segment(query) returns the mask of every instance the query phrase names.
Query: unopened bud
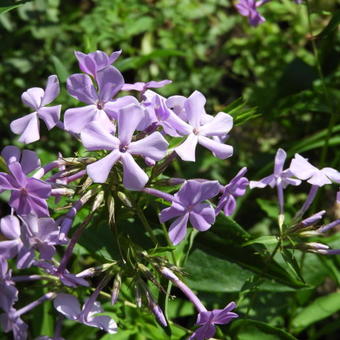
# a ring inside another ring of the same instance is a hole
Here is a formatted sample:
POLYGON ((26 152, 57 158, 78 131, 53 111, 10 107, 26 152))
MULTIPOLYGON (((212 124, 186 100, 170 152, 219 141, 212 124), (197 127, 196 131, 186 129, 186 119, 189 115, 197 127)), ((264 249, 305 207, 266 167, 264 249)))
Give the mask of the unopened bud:
POLYGON ((111 303, 113 306, 116 302, 118 298, 121 285, 121 276, 118 272, 114 280, 113 285, 111 299, 111 303))
POLYGON ((119 198, 127 207, 131 208, 132 206, 132 204, 128 198, 125 193, 119 191, 117 194, 119 198))
POLYGON ((100 206, 103 202, 104 198, 104 192, 102 191, 100 191, 96 196, 91 209, 91 212, 93 212, 100 207, 100 206))

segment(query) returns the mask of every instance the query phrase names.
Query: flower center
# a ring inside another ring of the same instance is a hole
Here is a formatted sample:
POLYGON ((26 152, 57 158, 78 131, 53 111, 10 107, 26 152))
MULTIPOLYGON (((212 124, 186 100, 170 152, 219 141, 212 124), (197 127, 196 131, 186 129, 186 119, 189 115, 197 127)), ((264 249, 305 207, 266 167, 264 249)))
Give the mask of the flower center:
POLYGON ((100 102, 97 102, 97 107, 100 111, 101 110, 104 108, 104 103, 100 102))
POLYGON ((128 147, 128 145, 120 145, 119 150, 120 152, 125 153, 127 151, 128 147))
POLYGON ((194 128, 193 131, 194 134, 197 135, 199 134, 199 130, 196 128, 194 128))

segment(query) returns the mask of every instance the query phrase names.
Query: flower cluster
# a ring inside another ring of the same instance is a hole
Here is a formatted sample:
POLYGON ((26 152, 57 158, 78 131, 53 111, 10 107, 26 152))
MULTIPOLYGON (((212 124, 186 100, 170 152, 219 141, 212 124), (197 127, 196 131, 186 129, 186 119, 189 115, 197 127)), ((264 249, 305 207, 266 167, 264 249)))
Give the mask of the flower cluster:
MULTIPOLYGON (((287 154, 280 148, 275 157, 274 173, 258 181, 249 181, 245 176, 248 168, 243 168, 226 184, 222 185, 217 180, 173 178, 167 176, 165 172, 174 161, 195 162, 199 147, 207 148, 218 159, 227 159, 233 155, 233 146, 224 144, 233 125, 233 117, 223 111, 211 116, 205 111, 206 98, 198 91, 194 91, 188 98, 178 95, 166 98, 151 90, 170 84, 169 80, 142 82, 127 84, 119 70, 112 65, 120 55, 121 51, 113 52, 110 56, 100 50, 89 54, 75 52, 82 73, 72 74, 67 80, 67 91, 73 98, 86 105, 66 109, 62 116, 61 105, 47 106, 56 99, 60 90, 56 75, 49 76, 46 88, 30 88, 22 94, 22 101, 35 111, 13 121, 10 129, 19 136, 19 141, 27 144, 40 140, 39 119, 44 121, 48 129, 55 127, 72 136, 86 151, 76 157, 64 157, 59 154, 54 161, 42 166, 35 152, 7 145, 1 152, 0 192, 9 192, 11 213, 0 220, 0 307, 2 311, 0 323, 5 332, 13 332, 14 340, 26 340, 30 331, 22 316, 45 301, 52 300, 58 318, 54 339, 62 339, 62 322, 64 318, 114 334, 119 330, 117 324, 105 311, 106 306, 98 301, 103 297, 109 297, 113 306, 118 300, 121 285, 125 283, 136 292, 136 307, 146 306, 162 326, 167 327, 168 321, 149 286, 154 284, 162 294, 164 290, 160 282, 168 280, 184 294, 197 310, 197 329, 190 334, 190 339, 205 340, 215 335, 216 325, 227 324, 239 316, 233 312, 237 305, 232 301, 223 309, 208 310, 196 295, 180 278, 180 270, 165 257, 155 255, 134 242, 119 221, 121 215, 125 220, 138 219, 145 228, 145 235, 156 249, 159 245, 173 247, 185 241, 190 226, 199 232, 205 232, 212 228, 219 213, 230 217, 235 211, 238 197, 243 196, 248 188, 276 187, 280 209, 279 224, 281 229, 284 222, 284 189, 290 185, 297 186, 304 180, 312 185, 306 201, 295 217, 295 221, 285 234, 298 239, 322 234, 337 225, 339 220, 318 228, 313 225, 322 218, 324 211, 298 222, 311 205, 319 187, 333 182, 340 183, 340 172, 330 168, 318 169, 297 153, 288 169, 283 169, 287 154), (70 271, 74 250, 86 230, 96 218, 104 219, 105 226, 122 232, 116 234, 119 257, 74 274, 70 271), (158 238, 143 211, 145 201, 152 201, 162 207, 158 215, 159 225, 170 222, 166 245, 158 238), (20 297, 20 282, 50 281, 49 291, 36 300, 22 307, 20 297), (77 293, 80 286, 87 295, 81 307, 77 293), (49 208, 50 201, 60 206, 62 214, 49 208), (81 220, 79 213, 85 206, 89 214, 81 220), (26 269, 25 275, 17 275, 20 269, 26 269), (82 222, 74 223, 76 218, 82 222), (168 189, 160 190, 165 185, 168 189)), ((295 248, 320 254, 336 254, 340 252, 318 242, 295 243, 295 248)), ((49 339, 45 334, 38 339, 49 339)))

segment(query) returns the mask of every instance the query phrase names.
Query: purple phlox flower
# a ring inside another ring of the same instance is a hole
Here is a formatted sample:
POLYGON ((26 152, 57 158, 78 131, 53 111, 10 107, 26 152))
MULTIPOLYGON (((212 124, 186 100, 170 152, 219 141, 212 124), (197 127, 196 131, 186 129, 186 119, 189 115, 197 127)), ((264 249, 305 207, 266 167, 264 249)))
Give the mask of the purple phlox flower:
POLYGON ((21 118, 15 120, 11 122, 10 127, 13 133, 20 135, 19 141, 26 144, 39 140, 40 136, 39 129, 39 118, 43 120, 50 131, 58 122, 60 118, 61 105, 51 106, 45 106, 52 102, 59 94, 60 89, 58 79, 56 75, 49 76, 45 90, 37 87, 31 88, 24 92, 21 97, 24 104, 35 110, 31 113, 21 118))
POLYGON ((264 4, 264 3, 268 1, 244 0, 239 0, 239 1, 235 6, 239 13, 243 16, 244 16, 248 17, 248 21, 251 26, 257 26, 265 21, 265 18, 258 12, 257 8, 264 4))
POLYGON ((199 144, 210 150, 215 156, 221 159, 225 159, 233 155, 233 147, 229 145, 226 145, 209 137, 225 137, 231 129, 233 125, 233 118, 229 115, 223 112, 219 112, 216 116, 211 119, 205 119, 206 115, 204 107, 206 99, 200 92, 196 91, 185 101, 184 105, 190 126, 189 130, 186 134, 188 136, 184 142, 179 146, 174 149, 182 160, 187 161, 195 161, 195 152, 197 144, 199 144))
POLYGON ((159 132, 154 132, 146 137, 137 141, 131 142, 135 129, 143 118, 143 111, 138 105, 130 105, 121 109, 118 119, 118 137, 113 136, 109 131, 104 129, 98 122, 94 122, 88 125, 81 133, 81 139, 84 146, 90 151, 99 150, 106 150, 111 151, 107 156, 87 166, 88 175, 97 183, 101 183, 105 182, 111 169, 116 162, 120 160, 123 165, 123 182, 125 187, 130 190, 139 190, 143 188, 148 180, 148 176, 139 166, 134 159, 132 155, 138 155, 144 157, 148 157, 156 161, 160 160, 165 156, 168 144, 159 132))
POLYGON ((200 326, 191 336, 188 340, 195 340, 193 339, 200 340, 209 339, 213 337, 215 333, 216 329, 215 330, 215 325, 219 325, 226 324, 230 323, 233 319, 238 317, 238 314, 231 312, 236 306, 235 302, 231 302, 223 309, 216 309, 212 311, 205 311, 199 312, 197 319, 196 324, 200 326))
POLYGON ((65 130, 75 133, 79 133, 86 125, 92 121, 97 120, 103 125, 110 125, 110 121, 112 118, 110 115, 110 108, 113 104, 113 109, 118 105, 125 105, 125 99, 118 98, 116 101, 111 101, 114 96, 121 90, 124 80, 119 70, 112 66, 109 66, 97 72, 96 80, 98 84, 98 92, 95 88, 90 77, 85 74, 74 74, 69 77, 67 81, 67 89, 70 95, 78 100, 89 105, 86 106, 73 108, 66 110, 64 120, 65 130))
POLYGON ((21 151, 18 147, 14 146, 7 146, 2 150, 1 155, 4 159, 8 165, 13 162, 19 162, 21 165, 22 169, 25 174, 28 174, 34 170, 40 168, 41 164, 39 159, 35 152, 30 150, 25 150, 21 151))
POLYGON ((221 188, 223 191, 218 203, 215 211, 217 215, 223 209, 225 216, 231 216, 236 208, 236 198, 244 195, 249 184, 249 180, 245 177, 243 177, 247 171, 247 167, 243 167, 237 174, 226 186, 221 188))
POLYGON ((182 241, 186 235, 187 225, 189 220, 193 227, 199 231, 207 231, 215 221, 215 212, 213 207, 207 203, 203 203, 201 202, 213 198, 218 194, 220 187, 219 183, 216 181, 208 181, 188 180, 183 185, 179 191, 174 196, 172 206, 161 211, 160 218, 161 223, 165 222, 171 219, 176 218, 169 227, 169 236, 173 244, 176 245, 182 241))
POLYGON ((12 331, 13 333, 14 340, 26 340, 27 338, 27 332, 28 328, 27 324, 23 322, 23 321, 18 314, 16 310, 12 307, 6 314, 1 314, 0 317, 0 323, 1 327, 5 333, 12 331))
POLYGON ((333 182, 340 183, 340 172, 332 168, 328 167, 324 168, 320 170, 308 162, 308 159, 304 158, 298 154, 295 154, 295 158, 291 160, 290 170, 293 174, 293 175, 302 180, 307 180, 307 182, 315 186, 322 187, 323 185, 330 184, 333 182))
POLYGON ((48 205, 47 207, 46 199, 50 196, 51 190, 51 186, 45 182, 38 179, 27 177, 20 163, 16 161, 8 163, 8 166, 10 173, 0 173, 0 191, 9 190, 12 192, 10 197, 9 204, 19 215, 26 215, 33 213, 40 217, 49 216, 48 205))
POLYGON ((170 80, 163 80, 161 81, 157 81, 141 82, 137 82, 133 84, 129 84, 125 83, 122 88, 123 91, 129 91, 133 90, 138 91, 144 93, 147 89, 152 88, 160 88, 173 82, 170 80))
POLYGON ((153 91, 149 90, 145 92, 143 104, 146 109, 148 113, 149 119, 149 125, 153 124, 162 126, 165 133, 171 136, 176 137, 182 136, 187 134, 191 132, 191 127, 186 123, 166 105, 166 99, 153 91))
POLYGON ((37 261, 36 260, 35 265, 43 269, 50 275, 52 275, 58 277, 62 283, 66 286, 71 287, 85 286, 89 286, 89 284, 86 280, 71 273, 67 270, 66 269, 62 272, 58 271, 58 268, 49 262, 47 261, 37 261))
POLYGON ((20 237, 21 233, 20 221, 16 216, 12 215, 8 215, 0 220, 0 233, 7 239, 0 242, 0 258, 7 259, 13 258, 17 256, 23 246, 23 243, 20 237))
POLYGON ((121 50, 113 52, 109 57, 104 51, 97 50, 97 51, 87 54, 77 51, 75 51, 75 55, 79 63, 79 67, 81 71, 90 75, 96 78, 97 72, 102 70, 116 61, 120 55, 122 51, 121 50))
POLYGON ((92 306, 90 310, 85 317, 83 312, 85 304, 82 311, 78 301, 73 295, 61 293, 57 295, 56 299, 54 301, 54 306, 56 310, 67 318, 84 324, 88 326, 95 327, 105 331, 111 334, 117 333, 117 325, 115 321, 109 317, 104 315, 96 316, 96 314, 104 312, 99 302, 95 302, 92 306))
POLYGON ((272 189, 276 186, 281 186, 285 188, 289 185, 297 186, 301 184, 300 180, 292 178, 292 176, 295 176, 290 169, 283 170, 285 160, 287 156, 285 151, 283 149, 279 148, 277 151, 274 162, 274 170, 273 174, 266 177, 258 181, 250 181, 249 185, 251 189, 256 188, 263 188, 269 185, 272 189))
POLYGON ((8 264, 6 260, 2 257, 0 257, 0 307, 3 311, 8 312, 16 301, 18 300, 18 292, 15 286, 13 281, 11 279, 11 270, 8 269, 8 264))
POLYGON ((22 238, 24 246, 20 253, 26 253, 21 255, 21 256, 27 259, 27 264, 23 268, 27 267, 33 263, 35 255, 35 249, 40 253, 40 258, 44 260, 50 260, 55 255, 56 250, 54 246, 60 243, 59 238, 59 229, 55 221, 51 218, 46 217, 40 218, 34 215, 30 215, 22 217, 23 222, 21 239, 22 238))

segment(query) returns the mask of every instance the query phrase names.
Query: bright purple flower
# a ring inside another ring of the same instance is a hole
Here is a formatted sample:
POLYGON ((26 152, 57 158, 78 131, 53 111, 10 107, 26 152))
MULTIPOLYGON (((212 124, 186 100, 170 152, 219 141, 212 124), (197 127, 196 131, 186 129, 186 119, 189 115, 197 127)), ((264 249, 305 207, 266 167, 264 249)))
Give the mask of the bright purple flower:
POLYGON ((163 80, 161 81, 151 81, 144 83, 146 82, 137 82, 133 84, 124 84, 122 88, 123 91, 129 91, 133 90, 138 91, 144 93, 147 89, 152 88, 160 88, 171 83, 173 81, 169 80, 163 80))
POLYGON ((161 223, 176 218, 174 222, 170 225, 169 236, 173 244, 176 245, 182 241, 186 234, 188 220, 194 228, 200 231, 207 231, 215 221, 215 212, 213 207, 207 203, 202 203, 202 201, 207 200, 217 195, 219 191, 219 183, 216 181, 206 181, 188 180, 183 185, 179 191, 174 196, 172 206, 161 211, 160 218, 161 223))
POLYGON ((20 221, 17 217, 12 215, 8 215, 0 220, 0 232, 7 240, 0 242, 0 258, 8 259, 16 257, 19 253, 22 247, 23 247, 23 243, 20 237, 21 233, 20 221))
POLYGON ((21 151, 18 147, 9 145, 11 146, 5 146, 1 153, 2 158, 3 157, 7 164, 9 164, 13 162, 19 162, 21 166, 24 173, 27 174, 39 168, 41 164, 39 159, 35 152, 30 150, 25 150, 21 151))
POLYGON ((1 327, 5 333, 12 331, 13 333, 14 340, 26 340, 27 338, 27 331, 28 327, 26 323, 24 323, 20 316, 14 308, 12 308, 5 314, 1 314, 0 317, 0 323, 1 327))
POLYGON ((79 67, 81 71, 90 75, 96 78, 97 72, 102 70, 116 61, 121 54, 121 50, 113 52, 109 57, 104 51, 97 50, 97 51, 87 54, 77 51, 75 51, 75 55, 79 63, 79 67))
POLYGON ((249 24, 253 26, 257 26, 265 21, 265 18, 262 16, 260 14, 256 9, 268 1, 245 0, 239 0, 239 1, 235 6, 240 14, 244 16, 248 17, 249 24))
POLYGON ((62 272, 59 272, 57 267, 56 267, 52 264, 46 261, 36 261, 35 265, 43 269, 50 275, 52 275, 58 277, 62 283, 66 286, 71 287, 85 286, 89 286, 88 282, 86 280, 71 273, 67 270, 66 269, 62 272))
POLYGON ((188 340, 195 340, 193 339, 200 340, 209 339, 213 337, 215 333, 216 329, 215 330, 215 325, 219 325, 226 324, 230 323, 233 319, 238 317, 238 314, 230 311, 237 307, 234 302, 230 302, 224 309, 216 309, 212 311, 205 311, 199 312, 197 319, 196 324, 200 326, 191 336, 188 340))
POLYGON ((24 104, 34 109, 35 111, 21 118, 14 120, 10 125, 12 132, 16 134, 20 135, 19 141, 27 144, 39 140, 40 136, 39 129, 39 118, 43 120, 50 131, 58 122, 60 118, 61 105, 51 106, 45 106, 52 102, 58 95, 60 90, 58 79, 56 75, 49 76, 45 90, 37 87, 31 88, 22 94, 21 98, 24 104))
POLYGON ((322 187, 323 185, 330 184, 333 182, 340 183, 340 172, 332 168, 327 167, 320 170, 308 162, 308 159, 304 158, 296 153, 294 159, 292 159, 290 167, 291 172, 298 178, 302 180, 307 180, 307 182, 315 186, 322 187))
POLYGON ((95 302, 92 306, 91 310, 87 314, 86 319, 83 312, 77 299, 73 295, 61 293, 57 295, 56 299, 54 301, 54 306, 57 311, 69 319, 82 323, 88 326, 95 327, 105 331, 111 334, 117 333, 117 325, 115 321, 109 317, 104 315, 96 316, 94 315, 104 312, 99 302, 95 302))
POLYGON ((268 185, 272 188, 277 187, 279 205, 280 209, 280 214, 282 215, 284 211, 284 198, 283 189, 287 187, 288 185, 292 185, 297 186, 301 184, 300 180, 292 178, 293 174, 291 169, 283 170, 284 165, 287 155, 283 149, 279 148, 277 151, 274 162, 274 173, 264 178, 259 181, 250 181, 249 185, 251 189, 256 188, 263 188, 268 185))
POLYGON ((191 127, 186 123, 166 105, 166 99, 153 91, 147 90, 144 94, 144 99, 143 104, 147 111, 149 120, 148 125, 154 124, 156 128, 158 125, 162 126, 165 133, 171 136, 175 137, 179 137, 187 134, 191 132, 191 127))
POLYGON ((70 95, 78 100, 87 104, 87 106, 68 109, 65 113, 64 121, 65 129, 74 133, 80 133, 84 127, 92 121, 97 120, 104 125, 109 125, 112 118, 110 115, 110 109, 112 104, 114 109, 117 105, 125 104, 125 99, 119 99, 111 103, 112 98, 120 91, 124 83, 123 77, 117 69, 111 66, 109 66, 97 72, 96 78, 98 85, 98 92, 95 88, 90 77, 85 74, 74 74, 69 77, 67 81, 67 89, 70 95))
POLYGON ((168 144, 159 132, 155 132, 144 138, 134 142, 131 141, 134 131, 143 118, 143 112, 139 106, 135 105, 131 105, 120 110, 118 121, 118 138, 112 135, 109 131, 104 129, 98 122, 94 122, 88 125, 81 133, 81 138, 82 142, 87 149, 91 151, 98 150, 107 150, 111 151, 107 156, 87 166, 87 172, 94 182, 101 183, 105 182, 113 165, 118 161, 122 162, 124 171, 123 180, 124 186, 130 190, 138 190, 142 189, 149 179, 146 173, 141 169, 132 156, 133 155, 139 155, 144 157, 148 157, 156 161, 162 159, 165 155, 168 144))
POLYGON ((0 307, 3 311, 8 312, 16 301, 18 300, 18 292, 15 286, 14 287, 14 283, 11 279, 11 272, 8 268, 8 264, 6 260, 2 257, 0 257, 0 307))
POLYGON ((27 215, 31 213, 35 213, 39 217, 49 216, 48 206, 47 205, 46 200, 49 196, 51 191, 51 186, 43 181, 34 178, 30 178, 26 176, 19 162, 10 162, 8 166, 10 174, 4 173, 0 173, 0 192, 6 190, 12 191, 9 204, 19 215, 27 215))
POLYGON ((216 208, 216 215, 223 209, 225 216, 231 216, 236 208, 236 198, 244 195, 249 184, 249 180, 245 177, 242 176, 247 172, 247 168, 243 167, 237 174, 230 182, 230 183, 223 188, 223 192, 219 200, 218 204, 216 208))
POLYGON ((179 146, 174 149, 182 160, 189 161, 195 161, 195 152, 197 144, 199 144, 209 149, 217 157, 221 159, 225 159, 233 155, 233 147, 229 145, 226 145, 209 137, 225 137, 232 127, 233 123, 232 117, 226 113, 220 112, 210 120, 203 123, 206 114, 204 108, 205 103, 206 101, 204 96, 200 92, 196 91, 186 100, 184 105, 190 126, 186 134, 188 135, 185 141, 179 146))
MULTIPOLYGON (((30 215, 22 217, 23 222, 22 233, 21 238, 22 238, 24 247, 21 251, 21 257, 25 251, 25 258, 34 260, 35 250, 37 250, 40 254, 40 258, 44 260, 51 260, 55 253, 55 245, 59 244, 59 229, 55 221, 51 218, 46 217, 40 218, 34 215, 30 215)), ((33 263, 30 261, 26 267, 33 263)))

